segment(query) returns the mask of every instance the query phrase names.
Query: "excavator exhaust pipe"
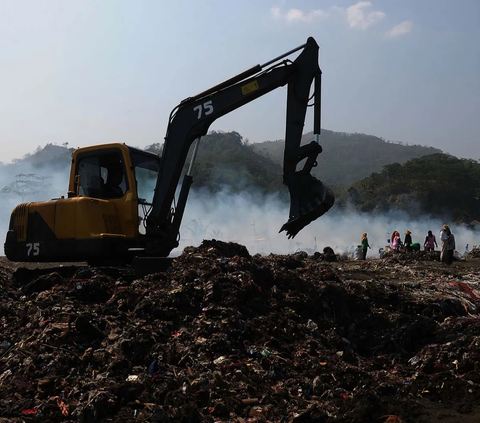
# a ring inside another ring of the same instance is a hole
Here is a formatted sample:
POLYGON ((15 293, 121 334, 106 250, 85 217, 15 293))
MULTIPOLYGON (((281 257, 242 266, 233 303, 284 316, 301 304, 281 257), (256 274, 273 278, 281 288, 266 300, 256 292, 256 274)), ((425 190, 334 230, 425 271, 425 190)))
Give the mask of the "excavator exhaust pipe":
POLYGON ((333 192, 320 181, 308 173, 301 171, 290 175, 285 181, 290 193, 290 208, 289 219, 281 228, 279 232, 286 231, 287 235, 289 239, 294 238, 300 230, 324 214, 333 206, 335 199, 333 192))

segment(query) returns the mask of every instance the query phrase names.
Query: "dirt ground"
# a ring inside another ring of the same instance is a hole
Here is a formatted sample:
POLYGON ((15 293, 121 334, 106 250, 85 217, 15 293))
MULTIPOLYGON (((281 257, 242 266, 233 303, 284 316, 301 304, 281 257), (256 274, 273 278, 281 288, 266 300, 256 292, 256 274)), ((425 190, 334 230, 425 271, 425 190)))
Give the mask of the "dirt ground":
POLYGON ((188 247, 168 271, 137 278, 129 270, 110 268, 88 268, 82 263, 18 265, 0 257, 0 422, 238 422, 312 422, 467 423, 480 422, 480 258, 473 256, 448 266, 439 262, 437 254, 407 253, 359 261, 317 254, 251 256, 243 245, 205 240, 199 248, 188 247))

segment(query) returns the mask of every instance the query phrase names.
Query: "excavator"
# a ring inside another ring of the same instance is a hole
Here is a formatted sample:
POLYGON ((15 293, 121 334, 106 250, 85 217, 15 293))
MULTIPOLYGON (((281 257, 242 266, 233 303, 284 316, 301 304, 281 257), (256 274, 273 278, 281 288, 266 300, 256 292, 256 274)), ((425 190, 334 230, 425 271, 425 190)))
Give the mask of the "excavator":
POLYGON ((304 44, 262 65, 258 64, 198 94, 183 100, 171 112, 161 156, 119 143, 96 145, 78 149, 73 152, 67 196, 47 201, 23 203, 15 207, 12 213, 4 247, 6 258, 18 262, 85 262, 98 265, 126 264, 137 261, 167 258, 179 244, 181 223, 193 179, 192 174, 200 140, 215 120, 279 87, 287 85, 287 101, 283 180, 290 193, 290 206, 289 219, 281 228, 290 239, 307 225, 328 211, 334 205, 334 196, 331 190, 310 174, 312 169, 317 163, 317 157, 322 151, 319 141, 320 127, 321 71, 318 61, 319 46, 312 36, 304 44), (301 145, 307 107, 314 107, 314 140, 305 145, 301 145), (180 188, 179 182, 189 156, 190 161, 180 188), (286 57, 301 51, 293 61, 286 57))

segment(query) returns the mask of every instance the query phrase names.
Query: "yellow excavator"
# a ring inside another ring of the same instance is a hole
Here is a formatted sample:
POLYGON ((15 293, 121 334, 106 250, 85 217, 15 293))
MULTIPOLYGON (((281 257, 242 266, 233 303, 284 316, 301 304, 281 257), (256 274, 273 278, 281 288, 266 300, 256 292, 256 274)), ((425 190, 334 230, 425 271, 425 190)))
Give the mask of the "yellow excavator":
POLYGON ((48 201, 24 203, 16 206, 12 212, 5 244, 5 255, 10 261, 35 262, 86 261, 91 264, 129 263, 134 260, 166 257, 179 245, 180 227, 192 180, 192 170, 200 139, 216 119, 262 96, 279 87, 287 85, 287 105, 283 181, 290 191, 290 217, 282 227, 289 238, 293 237, 304 227, 330 209, 334 203, 333 192, 310 174, 322 149, 318 142, 320 126, 321 70, 318 63, 318 44, 311 36, 306 43, 262 65, 257 65, 227 80, 181 102, 171 113, 161 156, 130 147, 124 144, 105 144, 76 149, 72 155, 72 162, 67 196, 48 201), (300 146, 308 106, 314 106, 314 133, 317 139, 309 144, 300 146), (176 190, 192 146, 191 160, 177 197, 176 190), (298 51, 302 52, 292 61, 285 58, 298 51), (297 170, 300 161, 304 166, 297 170))

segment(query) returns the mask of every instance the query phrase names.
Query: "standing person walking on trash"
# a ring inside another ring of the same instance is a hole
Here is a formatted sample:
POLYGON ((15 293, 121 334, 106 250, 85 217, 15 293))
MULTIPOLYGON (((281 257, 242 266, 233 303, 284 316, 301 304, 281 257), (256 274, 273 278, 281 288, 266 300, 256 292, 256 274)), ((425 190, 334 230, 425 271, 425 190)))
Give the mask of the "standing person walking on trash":
POLYGON ((367 248, 371 248, 371 247, 368 242, 367 233, 363 233, 361 240, 362 252, 363 252, 362 259, 365 260, 366 260, 367 250, 367 248))
POLYGON ((411 232, 408 230, 406 230, 405 235, 404 242, 405 248, 406 246, 407 251, 411 251, 411 247, 412 241, 411 232))
POLYGON ((449 265, 453 263, 454 255, 454 251, 456 247, 455 240, 455 238, 453 234, 450 229, 450 228, 447 229, 448 235, 448 241, 447 239, 448 245, 448 253, 447 264, 449 264, 449 265))
POLYGON ((398 251, 402 243, 400 237, 400 235, 398 231, 394 231, 392 234, 391 241, 391 246, 392 250, 398 251))
POLYGON ((441 262, 447 263, 448 249, 448 239, 449 235, 448 232, 450 231, 448 226, 447 225, 443 225, 441 232, 440 230, 441 249, 441 253, 440 258, 441 262))
POLYGON ((425 251, 434 251, 435 247, 439 248, 438 247, 438 243, 437 245, 435 234, 434 236, 431 230, 429 230, 424 243, 425 251))

